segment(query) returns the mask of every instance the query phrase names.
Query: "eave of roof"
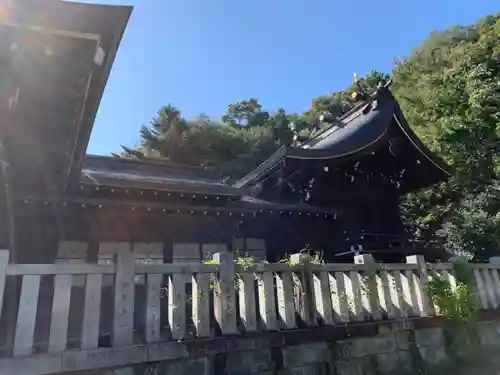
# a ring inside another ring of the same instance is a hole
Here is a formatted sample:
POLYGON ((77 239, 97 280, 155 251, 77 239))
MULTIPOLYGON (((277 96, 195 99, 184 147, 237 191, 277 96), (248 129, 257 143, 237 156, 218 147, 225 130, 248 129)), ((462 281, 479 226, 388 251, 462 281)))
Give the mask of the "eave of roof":
MULTIPOLYGON (((95 90, 94 98, 87 98, 87 102, 78 131, 73 152, 71 156, 70 163, 67 173, 66 188, 74 181, 76 182, 85 156, 95 119, 105 87, 107 83, 117 52, 131 14, 133 9, 131 6, 122 6, 92 5, 99 8, 103 13, 104 20, 101 22, 113 25, 113 33, 110 34, 107 56, 102 65, 100 77, 96 77, 95 84, 93 80, 89 88, 89 92, 95 90)), ((78 6, 84 6, 87 4, 78 3, 78 6)))
POLYGON ((452 168, 440 157, 429 149, 418 137, 413 131, 408 124, 406 119, 403 114, 399 104, 396 104, 395 111, 393 117, 396 122, 401 130, 418 151, 422 155, 434 166, 442 172, 446 177, 452 177, 452 168))
MULTIPOLYGON (((42 35, 52 35, 62 38, 72 39, 77 43, 83 40, 96 42, 96 49, 101 49, 101 61, 93 63, 89 69, 90 73, 89 77, 74 77, 84 79, 88 83, 81 94, 81 102, 74 105, 81 105, 81 110, 64 120, 65 126, 72 128, 59 144, 67 146, 61 153, 64 160, 57 178, 59 190, 63 190, 72 182, 78 182, 78 176, 82 160, 85 153, 99 104, 120 42, 133 8, 129 6, 122 6, 106 5, 55 0, 19 0, 2 3, 3 15, 0 24, 24 32, 38 33, 42 35)), ((40 145, 41 150, 47 152, 53 151, 44 149, 53 147, 49 141, 46 145, 40 145)), ((50 134, 47 138, 53 138, 55 134, 50 134)), ((90 56, 90 61, 94 61, 94 56, 90 56)), ((57 98, 52 101, 57 103, 57 98)))
POLYGON ((64 209, 76 208, 83 209, 123 209, 132 211, 136 214, 147 213, 194 214, 209 215, 207 214, 214 213, 218 216, 223 213, 238 217, 238 214, 245 216, 249 214, 256 218, 260 214, 271 214, 278 218, 294 216, 323 218, 326 219, 335 219, 335 213, 331 211, 305 204, 287 204, 276 202, 265 201, 247 196, 242 197, 236 200, 228 200, 224 205, 212 205, 209 203, 197 204, 193 204, 188 201, 184 202, 156 202, 140 200, 133 200, 97 198, 92 198, 80 196, 37 196, 14 195, 13 200, 20 204, 25 205, 38 204, 46 207, 52 211, 54 206, 64 209))
POLYGON ((290 204, 285 203, 281 202, 271 201, 264 200, 249 196, 243 196, 239 201, 233 202, 230 204, 235 207, 241 206, 242 207, 253 207, 257 209, 266 210, 275 210, 280 212, 280 214, 291 214, 296 212, 308 214, 313 214, 317 216, 322 215, 334 215, 333 211, 325 209, 304 203, 290 204))

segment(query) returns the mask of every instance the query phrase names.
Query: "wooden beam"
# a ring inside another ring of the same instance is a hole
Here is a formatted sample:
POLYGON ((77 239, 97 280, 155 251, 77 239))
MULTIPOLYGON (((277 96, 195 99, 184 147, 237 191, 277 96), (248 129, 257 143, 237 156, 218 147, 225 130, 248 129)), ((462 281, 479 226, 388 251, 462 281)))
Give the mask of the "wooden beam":
POLYGON ((4 22, 0 24, 0 26, 6 27, 10 27, 18 29, 23 30, 39 33, 77 39, 94 40, 99 44, 101 38, 99 34, 86 33, 69 30, 49 28, 41 26, 30 24, 25 24, 13 22, 4 22))

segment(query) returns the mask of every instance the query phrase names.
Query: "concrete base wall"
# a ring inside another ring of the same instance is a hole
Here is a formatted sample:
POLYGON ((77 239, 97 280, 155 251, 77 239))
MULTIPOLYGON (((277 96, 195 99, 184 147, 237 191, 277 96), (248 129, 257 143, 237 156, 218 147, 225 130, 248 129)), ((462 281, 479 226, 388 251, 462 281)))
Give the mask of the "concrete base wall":
MULTIPOLYGON (((449 357, 442 328, 436 327, 415 329, 408 324, 382 325, 378 327, 377 334, 370 336, 327 340, 303 344, 248 350, 234 351, 230 348, 224 353, 143 365, 135 367, 133 374, 139 375, 399 375, 404 374, 413 375, 453 373, 467 375, 492 375, 500 373, 500 321, 480 323, 481 344, 471 350, 465 362, 452 361, 449 357)), ((122 374, 133 369, 117 369, 103 374, 122 374)))

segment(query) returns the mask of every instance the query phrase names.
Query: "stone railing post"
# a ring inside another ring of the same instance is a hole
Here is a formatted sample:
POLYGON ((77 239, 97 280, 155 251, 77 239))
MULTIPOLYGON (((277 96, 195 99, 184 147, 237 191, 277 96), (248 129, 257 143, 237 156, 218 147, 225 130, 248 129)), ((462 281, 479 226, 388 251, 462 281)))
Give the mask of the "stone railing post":
POLYGON ((219 275, 215 283, 214 300, 215 317, 220 327, 222 334, 227 335, 233 335, 238 334, 237 325, 237 316, 235 294, 235 280, 236 276, 235 271, 235 266, 233 253, 229 252, 220 252, 213 255, 213 260, 220 265, 219 275))
POLYGON ((363 278, 363 286, 365 290, 362 290, 362 302, 365 309, 368 307, 373 320, 381 320, 382 316, 378 294, 377 276, 377 264, 371 254, 354 255, 354 263, 366 265, 364 270, 365 274, 363 278))
POLYGON ((460 262, 458 261, 468 262, 468 258, 464 256, 456 255, 458 256, 454 256, 450 257, 448 261, 451 263, 460 262))
POLYGON ((425 317, 432 315, 433 310, 429 294, 428 285, 429 276, 427 266, 423 255, 411 255, 406 257, 406 264, 417 264, 418 283, 415 287, 417 292, 417 301, 420 312, 420 316, 425 317))
POLYGON ((490 257, 489 259, 489 263, 496 265, 500 268, 500 256, 493 256, 495 257, 490 257))
POLYGON ((134 281, 135 273, 135 266, 134 257, 130 243, 118 243, 112 245, 116 250, 115 260, 116 270, 114 297, 114 313, 113 320, 112 343, 114 347, 133 345, 133 326, 135 291, 135 285, 134 281))
POLYGON ((311 256, 307 253, 304 252, 291 255, 291 261, 293 265, 304 265, 306 268, 295 271, 293 275, 294 294, 294 300, 295 308, 304 323, 309 326, 313 326, 317 325, 316 306, 312 273, 307 267, 311 262, 311 256))
POLYGON ((0 250, 0 313, 1 313, 3 306, 3 301, 5 293, 6 283, 6 276, 7 268, 9 261, 9 255, 10 255, 8 250, 0 250))
MULTIPOLYGON (((472 285, 469 285, 470 288, 469 293, 473 297, 476 304, 484 309, 487 309, 489 305, 488 299, 491 294, 494 300, 494 291, 490 288, 492 287, 492 283, 487 282, 492 280, 489 277, 490 275, 488 270, 484 270, 485 273, 484 275, 482 270, 475 268, 471 270, 472 275, 472 285), (486 276, 485 278, 482 276, 486 276)), ((457 255, 449 258, 449 262, 453 264, 457 262, 468 262, 469 259, 466 257, 457 255)), ((454 276, 452 286, 455 287, 457 281, 454 276)), ((444 274, 447 271, 443 271, 444 274)))
POLYGON ((496 267, 492 270, 492 275, 495 294, 497 298, 497 303, 498 301, 500 305, 500 279, 499 275, 500 267, 500 256, 496 256, 494 257, 490 257, 488 262, 496 267))

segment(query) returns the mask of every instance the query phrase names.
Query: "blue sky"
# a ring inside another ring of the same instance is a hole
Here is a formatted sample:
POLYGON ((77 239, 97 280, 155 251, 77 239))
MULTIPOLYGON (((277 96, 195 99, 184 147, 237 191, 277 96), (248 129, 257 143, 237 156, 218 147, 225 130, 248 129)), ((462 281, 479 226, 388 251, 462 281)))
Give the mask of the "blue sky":
POLYGON ((381 0, 377 2, 366 0, 348 1, 318 0, 102 0, 98 2, 113 4, 133 4, 135 8, 124 37, 102 101, 92 135, 88 152, 94 154, 106 154, 120 149, 120 144, 131 146, 138 145, 140 125, 148 123, 162 105, 175 104, 187 118, 203 113, 219 118, 225 111, 228 104, 252 97, 256 97, 267 111, 282 107, 289 111, 301 112, 309 107, 313 97, 339 90, 352 82, 353 72, 363 75, 372 69, 390 72, 394 58, 407 56, 432 30, 444 28, 451 25, 472 23, 478 18, 500 10, 497 0, 381 0))

